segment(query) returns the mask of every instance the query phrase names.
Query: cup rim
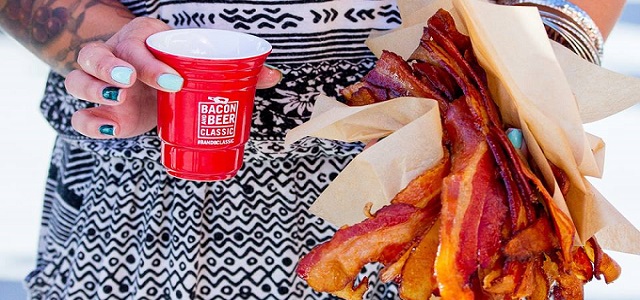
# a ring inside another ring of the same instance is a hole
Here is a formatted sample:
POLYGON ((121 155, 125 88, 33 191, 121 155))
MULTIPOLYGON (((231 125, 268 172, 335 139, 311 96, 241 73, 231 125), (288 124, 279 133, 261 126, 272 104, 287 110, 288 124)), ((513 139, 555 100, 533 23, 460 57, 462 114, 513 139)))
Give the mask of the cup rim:
POLYGON ((267 55, 272 51, 272 45, 267 41, 257 36, 251 34, 235 31, 219 29, 203 28, 178 28, 155 33, 149 36, 145 41, 147 47, 155 51, 176 57, 180 57, 188 59, 213 60, 240 60, 249 59, 262 56, 267 55), (170 42, 166 39, 174 38, 177 36, 188 36, 193 37, 195 32, 202 37, 202 34, 213 35, 217 35, 217 38, 231 38, 231 37, 244 39, 248 41, 255 41, 259 46, 256 50, 245 55, 228 56, 220 57, 183 53, 179 51, 168 50, 161 47, 160 43, 165 42, 170 42))

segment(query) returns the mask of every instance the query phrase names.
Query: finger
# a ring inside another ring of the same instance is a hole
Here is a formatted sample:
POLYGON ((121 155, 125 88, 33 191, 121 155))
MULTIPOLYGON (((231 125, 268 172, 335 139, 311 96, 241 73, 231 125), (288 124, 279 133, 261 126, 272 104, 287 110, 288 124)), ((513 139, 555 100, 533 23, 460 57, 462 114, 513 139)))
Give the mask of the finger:
POLYGON ((117 112, 110 110, 111 106, 101 106, 82 110, 76 112, 72 115, 71 122, 74 129, 80 133, 88 137, 98 139, 121 138, 128 138, 140 135, 154 128, 157 121, 154 114, 148 115, 149 119, 138 119, 138 121, 145 120, 149 122, 132 122, 131 119, 121 115, 117 112))
POLYGON ((282 79, 283 75, 281 71, 269 65, 265 65, 262 69, 258 76, 257 89, 264 89, 272 87, 278 84, 282 79))
POLYGON ((116 133, 120 133, 120 127, 118 122, 112 118, 112 116, 100 109, 102 107, 98 107, 77 111, 72 115, 71 122, 74 129, 85 136, 97 139, 107 139, 116 137, 116 133))
POLYGON ((111 85, 92 76, 80 70, 74 70, 67 75, 65 81, 65 87, 68 93, 77 98, 89 101, 94 103, 106 105, 117 105, 126 99, 127 89, 111 85))
POLYGON ((184 83, 184 80, 177 71, 155 58, 149 51, 143 43, 135 43, 124 43, 116 45, 116 54, 131 63, 136 68, 137 74, 137 79, 154 88, 160 90, 171 92, 179 91, 184 83))
POLYGON ((371 147, 376 144, 379 140, 380 139, 374 139, 366 143, 365 147, 362 149, 365 150, 371 147))
POLYGON ((155 127, 157 123, 155 90, 138 82, 126 91, 128 94, 128 99, 116 106, 101 106, 78 111, 72 117, 72 125, 77 131, 86 136, 94 138, 126 138, 136 136, 144 133, 155 127))
POLYGON ((136 68, 138 81, 139 80, 156 89, 172 92, 179 91, 182 87, 184 81, 177 71, 154 57, 145 44, 146 39, 153 34, 170 28, 164 22, 151 18, 137 18, 131 22, 129 26, 119 35, 113 39, 111 39, 106 43, 114 48, 114 54, 118 57, 128 62, 136 68))
POLYGON ((78 63, 84 72, 98 79, 118 87, 127 87, 134 83, 136 79, 135 69, 131 64, 117 57, 113 53, 113 49, 104 43, 96 42, 85 46, 79 51, 78 58, 78 63))

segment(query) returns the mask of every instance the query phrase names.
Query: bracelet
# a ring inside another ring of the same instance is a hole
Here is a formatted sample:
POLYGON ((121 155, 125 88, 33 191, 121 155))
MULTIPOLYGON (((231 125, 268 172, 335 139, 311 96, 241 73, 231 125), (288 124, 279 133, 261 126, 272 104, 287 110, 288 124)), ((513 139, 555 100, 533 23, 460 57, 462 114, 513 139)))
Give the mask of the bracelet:
POLYGON ((497 0, 498 4, 529 6, 537 6, 543 23, 547 31, 549 38, 558 42, 570 49, 575 53, 585 59, 595 64, 600 65, 603 52, 604 39, 599 29, 588 14, 583 10, 574 4, 564 0, 497 0))

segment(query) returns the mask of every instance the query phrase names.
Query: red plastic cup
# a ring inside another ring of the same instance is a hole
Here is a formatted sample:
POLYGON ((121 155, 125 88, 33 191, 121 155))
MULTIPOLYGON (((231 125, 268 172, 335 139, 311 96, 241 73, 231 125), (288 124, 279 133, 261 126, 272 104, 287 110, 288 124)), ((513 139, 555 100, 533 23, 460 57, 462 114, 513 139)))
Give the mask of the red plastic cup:
POLYGON ((156 58, 174 68, 184 79, 183 89, 174 93, 158 91, 158 134, 162 141, 162 162, 170 175, 188 180, 205 181, 224 180, 235 176, 242 165, 245 145, 249 138, 257 79, 259 73, 272 48, 267 41, 252 35, 231 31, 197 28, 199 29, 178 29, 160 32, 149 37, 146 41, 146 45, 156 58))

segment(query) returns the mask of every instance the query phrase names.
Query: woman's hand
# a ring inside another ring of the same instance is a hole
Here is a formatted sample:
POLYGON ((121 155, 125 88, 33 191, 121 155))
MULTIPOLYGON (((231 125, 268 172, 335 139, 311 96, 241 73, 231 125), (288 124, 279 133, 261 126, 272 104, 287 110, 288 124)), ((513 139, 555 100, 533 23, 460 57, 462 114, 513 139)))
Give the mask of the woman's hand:
MULTIPOLYGON (((158 19, 142 17, 133 20, 104 43, 94 42, 80 49, 77 62, 81 68, 68 73, 65 83, 68 92, 75 97, 99 104, 100 106, 79 111, 72 116, 72 125, 81 134, 94 138, 125 138, 140 135, 154 128, 157 124, 156 107, 156 90, 177 91, 182 87, 183 80, 175 70, 155 58, 146 48, 145 41, 151 34, 171 28, 158 19)), ((259 75, 258 88, 267 88, 277 84, 281 76, 280 72, 265 67, 259 75)))

